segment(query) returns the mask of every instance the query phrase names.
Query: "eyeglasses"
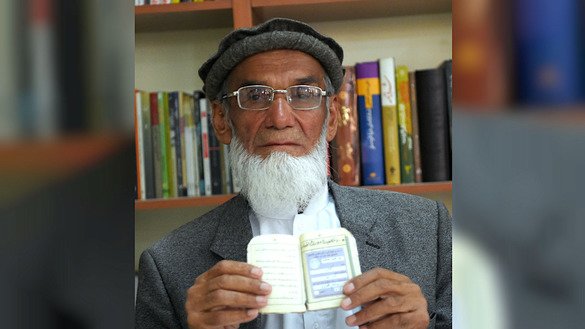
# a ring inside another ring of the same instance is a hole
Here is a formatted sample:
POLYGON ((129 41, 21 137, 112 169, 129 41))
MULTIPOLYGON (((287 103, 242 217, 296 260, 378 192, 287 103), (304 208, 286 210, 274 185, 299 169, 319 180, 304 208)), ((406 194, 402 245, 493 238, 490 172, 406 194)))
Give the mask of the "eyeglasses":
POLYGON ((288 103, 293 109, 300 110, 313 110, 319 108, 323 96, 330 96, 327 92, 316 86, 304 85, 296 85, 288 87, 286 90, 278 90, 268 86, 262 85, 251 85, 242 87, 237 90, 224 95, 221 98, 222 100, 231 97, 237 97, 237 101, 240 108, 247 110, 264 110, 269 108, 273 102, 275 93, 279 93, 286 94, 286 99, 288 103))

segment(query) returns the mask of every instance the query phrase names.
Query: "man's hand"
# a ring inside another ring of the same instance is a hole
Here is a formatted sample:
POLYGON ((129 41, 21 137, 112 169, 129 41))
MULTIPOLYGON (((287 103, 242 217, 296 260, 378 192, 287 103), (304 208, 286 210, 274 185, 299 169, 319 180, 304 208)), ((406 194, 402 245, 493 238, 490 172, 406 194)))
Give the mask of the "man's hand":
POLYGON ((347 298, 342 301, 341 307, 346 310, 361 306, 361 310, 355 314, 346 318, 346 324, 353 326, 360 326, 360 328, 427 328, 429 324, 429 317, 427 309, 427 302, 419 286, 414 283, 406 276, 381 268, 376 268, 352 279, 345 284, 343 291, 347 298))
POLYGON ((236 328, 242 323, 250 321, 257 317, 259 309, 267 304, 267 296, 271 291, 270 285, 261 281, 262 273, 261 269, 246 263, 226 260, 219 262, 206 272, 200 275, 195 281, 194 285, 189 288, 185 305, 187 316, 187 323, 191 329, 224 328, 236 328))

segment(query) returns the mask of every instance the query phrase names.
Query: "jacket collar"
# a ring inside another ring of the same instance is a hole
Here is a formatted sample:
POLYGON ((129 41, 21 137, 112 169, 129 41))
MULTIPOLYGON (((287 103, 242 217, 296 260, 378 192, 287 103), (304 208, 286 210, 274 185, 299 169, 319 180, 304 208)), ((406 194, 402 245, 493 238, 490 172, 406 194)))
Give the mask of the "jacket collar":
MULTIPOLYGON (((222 206, 218 216, 218 227, 210 249, 222 258, 245 262, 247 257, 247 245, 253 236, 249 216, 251 209, 247 201, 242 195, 238 194, 222 206)), ((372 209, 356 208, 361 204, 366 204, 371 201, 366 198, 363 193, 356 193, 355 188, 340 186, 329 179, 328 184, 329 190, 333 197, 338 217, 342 226, 352 232, 357 241, 376 246, 382 245, 381 237, 370 235, 379 215, 372 209)))
POLYGON ((217 214, 218 225, 216 233, 209 249, 224 259, 246 262, 247 254, 247 245, 252 238, 252 231, 249 219, 250 206, 247 201, 242 195, 238 194, 233 198, 228 201, 222 206, 218 215, 217 214))

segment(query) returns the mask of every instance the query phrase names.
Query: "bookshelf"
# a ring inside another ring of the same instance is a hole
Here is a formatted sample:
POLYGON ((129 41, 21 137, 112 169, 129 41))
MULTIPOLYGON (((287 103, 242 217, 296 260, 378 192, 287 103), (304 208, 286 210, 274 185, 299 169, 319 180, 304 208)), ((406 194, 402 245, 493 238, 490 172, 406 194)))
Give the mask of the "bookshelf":
MULTIPOLYGON (((451 1, 441 0, 274 0, 215 0, 198 3, 184 3, 164 5, 139 6, 135 7, 135 65, 135 88, 143 90, 177 90, 190 91, 201 88, 203 84, 196 71, 202 62, 215 52, 219 40, 234 28, 251 26, 274 17, 285 17, 309 22, 319 31, 332 37, 340 43, 345 52, 344 65, 354 65, 357 61, 372 60, 393 54, 397 63, 407 64, 411 70, 435 67, 445 59, 451 58, 451 1)), ((136 269, 141 252, 169 231, 205 213, 234 196, 232 195, 215 195, 206 197, 145 200, 135 200, 136 245, 135 249, 136 269)), ((375 186, 366 188, 389 190, 420 195, 443 202, 451 209, 451 182, 438 182, 384 186, 375 186)))

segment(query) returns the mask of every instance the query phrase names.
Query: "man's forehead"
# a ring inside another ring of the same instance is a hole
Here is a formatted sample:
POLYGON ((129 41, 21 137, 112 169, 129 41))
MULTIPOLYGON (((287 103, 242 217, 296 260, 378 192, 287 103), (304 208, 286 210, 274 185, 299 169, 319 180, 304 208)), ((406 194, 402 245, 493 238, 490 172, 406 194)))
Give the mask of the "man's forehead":
POLYGON ((230 85, 235 84, 247 85, 256 84, 263 84, 268 80, 273 78, 286 79, 298 84, 312 84, 322 82, 325 76, 325 71, 319 61, 310 55, 300 51, 290 50, 274 50, 257 54, 250 56, 238 64, 229 74, 227 80, 230 85))

